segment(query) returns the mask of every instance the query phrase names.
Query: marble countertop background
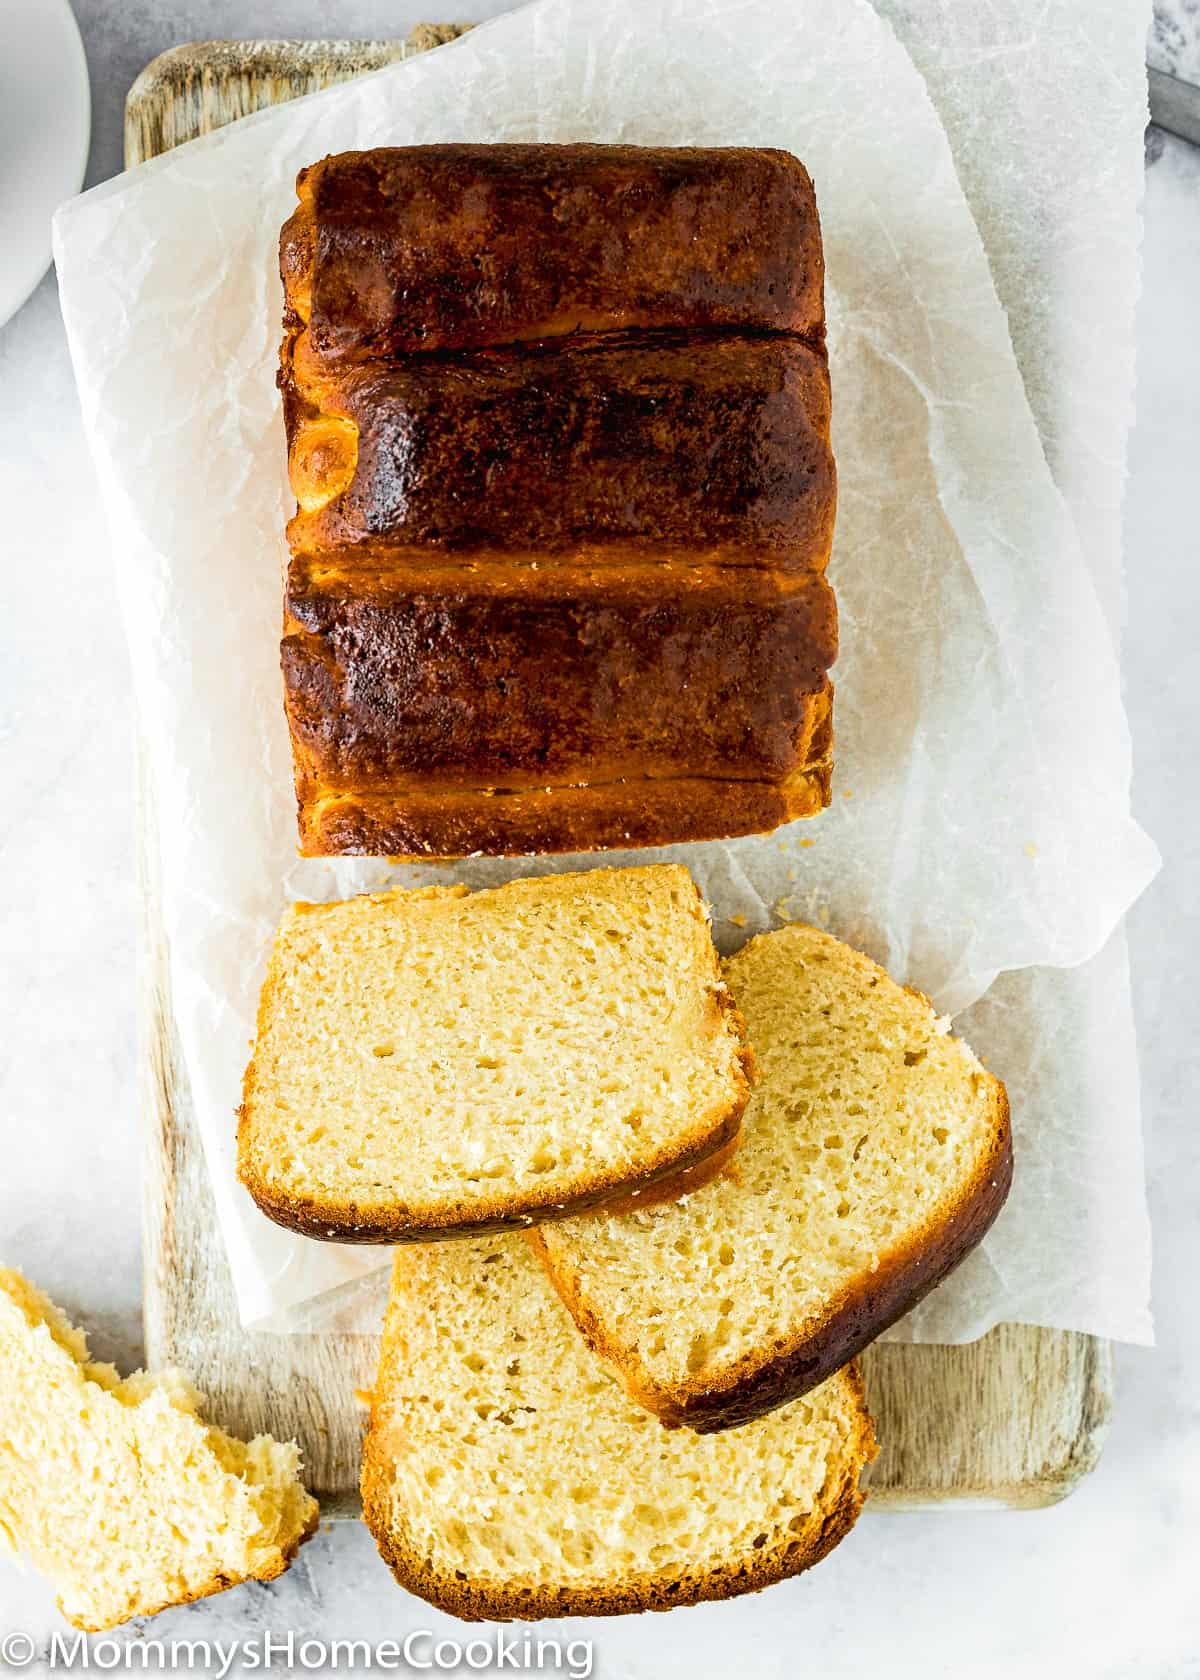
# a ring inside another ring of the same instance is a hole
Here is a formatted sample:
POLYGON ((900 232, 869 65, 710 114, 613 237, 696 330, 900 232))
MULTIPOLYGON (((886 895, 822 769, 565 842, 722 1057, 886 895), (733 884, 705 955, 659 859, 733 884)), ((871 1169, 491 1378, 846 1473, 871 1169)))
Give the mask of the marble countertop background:
MULTIPOLYGON (((1156 1350, 1118 1349, 1116 1420, 1100 1467, 1063 1506, 1033 1514, 868 1515, 853 1541, 810 1576, 738 1606, 711 1606, 673 1616, 671 1675, 875 1676, 1179 1680, 1200 1676, 1200 1356, 1196 1280, 1200 1273, 1200 938, 1200 698, 1196 651, 1200 608, 1200 151, 1152 130, 1148 136, 1143 304, 1139 332, 1138 407, 1126 511, 1126 684, 1137 755, 1135 809, 1164 852, 1165 869, 1133 913, 1130 930, 1155 1233, 1156 1350)), ((95 1351, 131 1366, 140 1360, 139 1150, 134 1037, 135 931, 133 725, 129 678, 104 537, 51 275, 0 335, 0 620, 0 722, 6 795, 0 833, 3 1056, 0 1060, 0 1169, 26 1214, 0 1234, 0 1251, 92 1326, 95 1351)), ((186 40, 232 36, 403 35, 423 14, 407 0, 75 0, 93 77, 94 123, 89 184, 120 170, 123 95, 138 71, 159 51, 186 40)), ((326 1638, 379 1640, 396 1634, 399 1595, 360 1524, 322 1532, 274 1587, 249 1586, 155 1620, 154 1637, 227 1640, 269 1629, 326 1638)), ((1200 0, 1163 0, 1151 35, 1150 62, 1200 82, 1200 0)), ((0 1561, 0 1634, 22 1627, 41 1639, 57 1622, 44 1584, 0 1561)), ((598 1675, 647 1677, 635 1619, 589 1624, 598 1675)), ((487 0, 463 2, 475 19, 506 9, 487 0)))

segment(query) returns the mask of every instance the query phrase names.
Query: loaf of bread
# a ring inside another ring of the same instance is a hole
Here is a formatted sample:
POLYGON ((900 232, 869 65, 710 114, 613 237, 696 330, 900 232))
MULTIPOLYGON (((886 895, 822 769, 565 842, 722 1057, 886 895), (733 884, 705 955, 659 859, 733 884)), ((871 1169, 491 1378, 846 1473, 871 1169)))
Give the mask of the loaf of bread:
POLYGON ((217 1592, 247 1579, 270 1580, 281 1573, 318 1524, 318 1507, 299 1481, 299 1450, 261 1435, 247 1445, 202 1422, 199 1396, 177 1370, 120 1379, 113 1367, 90 1362, 85 1336, 16 1272, 0 1269, 0 1540, 50 1576, 58 1591, 60 1611, 77 1627, 94 1632, 217 1592))
POLYGON ((704 906, 686 869, 674 865, 531 878, 471 894, 461 887, 398 891, 323 904, 293 906, 279 930, 262 996, 254 1054, 246 1075, 239 1133, 239 1174, 261 1208, 279 1223, 316 1238, 382 1242, 458 1235, 551 1217, 694 1170, 733 1144, 749 1092, 750 1051, 721 979, 704 906))
POLYGON ((723 1174, 676 1202, 614 1215, 580 1217, 532 1235, 551 1277, 590 1343, 618 1370, 632 1394, 668 1422, 707 1432, 741 1424, 803 1395, 873 1340, 936 1285, 984 1235, 1005 1201, 1013 1172, 1006 1092, 917 993, 901 988, 869 959, 817 929, 795 925, 755 938, 725 965, 726 978, 755 1050, 760 1077, 746 1112, 740 1147, 723 1174))
POLYGON ((506 1620, 664 1609, 756 1590, 814 1565, 846 1535, 862 1508, 861 1472, 876 1450, 858 1372, 849 1366, 803 1399, 746 1428, 704 1437, 669 1429, 629 1398, 583 1343, 521 1237, 504 1236, 402 1249, 397 1255, 362 1470, 364 1516, 400 1584, 457 1617, 506 1620))
POLYGON ((828 803, 832 748, 830 667, 837 652, 835 600, 825 578, 835 507, 820 238, 810 180, 785 152, 536 145, 412 147, 342 155, 305 170, 280 249, 287 306, 280 378, 294 494, 282 659, 304 853, 448 856, 640 846, 767 830, 828 803))

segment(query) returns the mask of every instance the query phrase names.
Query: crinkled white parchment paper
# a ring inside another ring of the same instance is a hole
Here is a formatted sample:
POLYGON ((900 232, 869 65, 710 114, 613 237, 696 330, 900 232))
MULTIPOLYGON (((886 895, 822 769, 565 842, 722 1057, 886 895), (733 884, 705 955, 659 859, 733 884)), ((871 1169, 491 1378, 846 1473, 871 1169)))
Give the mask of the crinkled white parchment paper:
MULTIPOLYGON (((1150 10, 1148 0, 1099 0, 1087 6, 1045 6, 1041 1, 873 0, 913 56, 949 136, 960 180, 983 240, 1048 462, 1071 512, 1113 635, 1121 619, 1121 514, 1128 433, 1133 417, 1134 345, 1130 327, 1138 294, 1146 88, 1142 63, 1150 10)), ((1123 926, 1096 957, 1074 969, 1031 968, 1004 975, 958 1025, 995 1065, 1008 1068, 1021 1170, 1002 1218, 950 1288, 937 1291, 890 1333, 893 1339, 958 1340, 1004 1319, 1086 1330, 1127 1340, 1150 1340, 1150 1246, 1126 940, 1123 926), (1061 1193, 1066 1170, 1074 1177, 1073 1194, 1061 1193)))
MULTIPOLYGON (((298 167, 327 152, 385 142, 567 138, 783 145, 803 158, 816 180, 826 243, 840 505, 833 571, 842 618, 834 808, 773 837, 679 849, 708 892, 723 946, 787 917, 815 918, 869 949, 952 1011, 976 1002, 1002 970, 1081 963, 1099 952, 1154 869, 1154 850, 1128 815, 1129 750, 1113 646, 1072 518, 1048 468, 986 257, 926 87, 894 35, 863 0, 776 6, 768 0, 617 0, 600 11, 578 0, 544 0, 428 57, 241 123, 72 202, 56 223, 59 278, 83 407, 105 494, 157 795, 174 1006, 244 1318, 272 1321, 379 1266, 381 1254, 308 1243, 269 1226, 235 1182, 233 1118, 266 948, 282 904, 401 879, 460 877, 482 883, 572 859, 389 871, 381 863, 298 863, 277 658, 282 530, 289 505, 273 372, 280 300, 273 251, 298 167)), ((1042 1267, 1043 1233, 1052 1219, 1085 1252, 1098 1199, 1121 1197, 1116 1172, 1137 1115, 1057 1109, 1028 1071, 1087 1053, 1077 1020, 1021 1007, 1015 1034, 985 1015, 975 1036, 1010 1083, 1046 1172, 1019 1167, 1028 1192, 972 1272, 942 1291, 936 1335, 975 1334, 1010 1308, 1005 1255, 1022 1255, 1024 1316, 1075 1324, 1094 1308, 1109 1333, 1132 1333, 1090 1269, 1074 1292, 1042 1267), (1094 1179, 1080 1179, 1074 1133, 1093 1124, 1111 1129, 1094 1179)), ((1144 1248, 1144 1214, 1114 1226, 1144 1248)), ((1109 323, 1126 361, 1131 320, 1109 323)))

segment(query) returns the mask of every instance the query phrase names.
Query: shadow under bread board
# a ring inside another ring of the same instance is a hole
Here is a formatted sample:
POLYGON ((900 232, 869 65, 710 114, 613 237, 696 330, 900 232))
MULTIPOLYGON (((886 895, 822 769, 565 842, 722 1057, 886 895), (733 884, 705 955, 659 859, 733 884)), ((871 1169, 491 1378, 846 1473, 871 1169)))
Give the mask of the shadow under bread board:
MULTIPOLYGON (((143 907, 141 1065, 146 1133, 144 1294, 147 1359, 183 1366, 207 1396, 213 1420, 246 1437, 262 1430, 301 1441, 309 1483, 328 1516, 357 1516, 359 1452, 363 1415, 354 1390, 369 1387, 375 1370, 376 1337, 328 1333, 281 1336, 241 1329, 173 1021, 159 887, 154 788, 144 757, 140 777, 140 862, 143 907)), ((1063 1498, 1096 1463, 1112 1409, 1110 1344, 1085 1335, 1004 1324, 974 1344, 962 1347, 877 1345, 864 1358, 868 1392, 883 1450, 869 1477, 874 1508, 914 1509, 942 1503, 1035 1509, 1063 1498)), ((214 42, 181 46, 159 57, 138 77, 126 100, 126 160, 130 166, 244 115, 432 48, 461 33, 463 26, 422 25, 404 42, 214 42)))

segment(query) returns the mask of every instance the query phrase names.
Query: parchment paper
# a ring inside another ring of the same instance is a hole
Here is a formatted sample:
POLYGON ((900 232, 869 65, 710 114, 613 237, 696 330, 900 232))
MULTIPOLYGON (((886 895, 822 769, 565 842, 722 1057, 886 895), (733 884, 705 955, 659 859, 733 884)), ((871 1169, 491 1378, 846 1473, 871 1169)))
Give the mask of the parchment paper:
MULTIPOLYGON (((865 0, 829 5, 621 0, 599 12, 577 0, 544 0, 426 58, 238 124, 72 202, 56 222, 59 280, 85 416, 106 499, 158 802, 175 1009, 243 1314, 247 1322, 315 1323, 311 1302, 381 1264, 380 1253, 311 1244, 270 1227, 234 1181, 232 1125, 266 947, 287 898, 332 896, 398 878, 490 881, 581 860, 543 860, 392 871, 379 864, 298 863, 277 658, 282 530, 288 509, 273 371, 280 308, 273 247, 300 165, 342 147, 439 139, 593 139, 784 145, 804 158, 816 180, 826 244, 840 506, 833 570, 841 611, 835 804, 827 814, 769 838, 679 849, 710 897, 722 947, 786 918, 813 918, 865 947, 952 1012, 976 1002, 1002 970, 1081 963, 1099 953, 1156 864, 1153 848, 1128 815, 1129 750, 1114 650, 1072 519, 1048 468, 982 245, 922 77, 865 0)), ((1130 1205, 1116 1178, 1137 1114, 1054 1112, 1028 1070, 1086 1056, 1086 1034, 1070 1011, 1030 1011, 1023 1000, 1017 1033, 992 1028, 994 1065, 1023 1095, 1046 1174, 1027 1173, 1020 1218, 1007 1213, 979 1267, 940 1293, 937 1336, 974 1335, 1010 1307, 1004 1255, 1019 1252, 1033 1281, 1022 1315, 1074 1322, 1094 1309, 1109 1334, 1144 1334, 1145 1323, 1089 1280, 1068 1291, 1039 1264, 1050 1218, 1085 1251, 1098 1200, 1130 1205), (1081 1123, 1101 1132, 1096 1182, 1080 1179, 1072 1138, 1081 1123)), ((1145 1224, 1135 1213, 1106 1238, 1144 1271, 1145 1224)), ((1128 364, 1129 315, 1108 331, 1128 364)), ((997 168, 1006 165, 1004 124, 996 120, 997 168)))
MULTIPOLYGON (((1123 600, 1120 518, 1134 390, 1133 316, 1139 288, 1146 92, 1143 59, 1151 6, 1143 0, 1101 0, 1085 7, 1016 0, 964 5, 957 0, 873 0, 915 59, 950 139, 958 174, 980 231, 1052 474, 1072 514, 1110 629, 1118 636, 1123 600)), ((1122 926, 1098 955, 1076 969, 1031 968, 1004 975, 957 1024, 996 1065, 1007 1067, 1021 1169, 1001 1221, 949 1289, 938 1290, 889 1334, 889 1339, 958 1340, 1005 1318, 1148 1342, 1151 1257, 1126 938, 1122 926), (1062 1198, 1057 1183, 1069 1169, 1076 1191, 1062 1198)))

